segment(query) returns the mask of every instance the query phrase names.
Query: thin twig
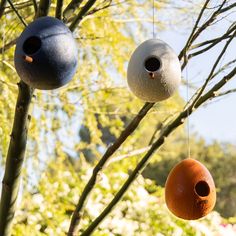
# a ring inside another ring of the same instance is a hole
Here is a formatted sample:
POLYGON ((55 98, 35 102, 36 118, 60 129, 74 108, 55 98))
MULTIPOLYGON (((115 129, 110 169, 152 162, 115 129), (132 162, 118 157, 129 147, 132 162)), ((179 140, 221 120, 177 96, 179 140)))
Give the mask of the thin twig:
POLYGON ((230 32, 228 32, 221 37, 218 38, 209 45, 206 47, 200 50, 195 52, 188 55, 188 59, 192 58, 203 53, 207 51, 218 44, 219 43, 223 41, 223 39, 226 39, 231 37, 231 35, 230 35, 232 31, 234 31, 236 28, 236 26, 232 27, 234 28, 231 28, 230 32))
POLYGON ((38 11, 38 9, 37 1, 36 0, 32 0, 32 1, 34 8, 36 15, 38 11))
POLYGON ((207 0, 204 5, 198 18, 194 26, 194 30, 191 33, 189 38, 187 42, 182 50, 179 55, 179 60, 183 60, 181 59, 184 58, 184 61, 181 68, 184 69, 187 64, 188 61, 187 52, 191 46, 192 44, 206 28, 210 26, 214 21, 217 17, 219 15, 222 13, 221 11, 227 0, 224 0, 217 10, 213 12, 209 19, 199 27, 198 28, 198 23, 199 23, 201 18, 200 15, 202 16, 203 13, 206 8, 209 1, 207 0))
POLYGON ((221 10, 218 12, 223 13, 235 7, 236 7, 236 3, 234 3, 226 7, 221 9, 221 10))
POLYGON ((222 40, 225 39, 229 38, 231 36, 229 35, 235 28, 235 23, 233 24, 231 24, 227 31, 226 32, 226 33, 219 37, 209 40, 207 40, 203 42, 195 44, 188 48, 191 50, 196 49, 200 47, 202 47, 209 44, 215 43, 217 40, 217 42, 222 40))
POLYGON ((186 52, 190 46, 192 42, 192 39, 194 35, 196 30, 197 30, 198 25, 203 15, 204 11, 205 11, 210 0, 206 0, 202 8, 194 25, 191 33, 190 34, 190 35, 185 45, 179 55, 179 60, 181 61, 183 57, 186 53, 186 52))
MULTIPOLYGON (((31 2, 24 2, 20 4, 14 4, 15 7, 18 11, 25 8, 29 7, 33 5, 31 2)), ((13 9, 9 9, 4 11, 4 15, 6 15, 15 11, 13 9)))
POLYGON ((74 31, 81 21, 86 14, 90 9, 96 2, 98 0, 88 0, 88 1, 83 7, 75 18, 71 24, 69 28, 70 28, 71 31, 74 31))
POLYGON ((111 164, 115 162, 117 162, 129 157, 136 156, 141 154, 149 150, 151 146, 151 145, 140 149, 139 149, 131 151, 127 154, 122 155, 113 157, 114 158, 108 159, 110 160, 106 163, 106 167, 111 164))
POLYGON ((10 5, 20 20, 25 27, 27 27, 27 24, 21 16, 18 11, 15 7, 11 1, 12 0, 7 0, 10 5))
POLYGON ((63 21, 66 22, 67 22, 68 15, 69 16, 71 16, 74 11, 79 8, 81 4, 84 1, 82 0, 72 0, 68 5, 63 12, 63 21))
POLYGON ((216 97, 221 97, 226 95, 231 94, 236 92, 236 87, 235 89, 231 89, 220 93, 216 93, 215 96, 216 97))
POLYGON ((16 44, 17 38, 16 38, 11 41, 7 43, 1 48, 0 47, 0 51, 1 55, 4 51, 4 53, 16 44))
MULTIPOLYGON (((178 127, 183 124, 186 118, 192 114, 193 110, 189 111, 187 109, 180 113, 178 117, 174 121, 167 125, 159 137, 153 144, 152 146, 146 154, 138 164, 134 170, 130 175, 124 184, 117 193, 112 200, 102 212, 88 227, 80 236, 86 236, 91 235, 96 228, 102 221, 113 209, 121 199, 126 192, 130 186, 135 180, 142 172, 148 163, 148 162, 155 151, 160 148, 165 141, 168 136, 178 127)), ((235 76, 236 72, 236 67, 233 70, 214 86, 212 89, 199 99, 195 105, 195 107, 198 107, 204 103, 215 96, 213 95, 231 79, 235 76)))
POLYGON ((217 58, 207 78, 204 83, 199 90, 199 91, 196 92, 196 96, 193 100, 192 104, 187 108, 190 110, 191 110, 195 108, 195 105, 198 100, 202 94, 206 87, 208 83, 212 78, 212 77, 214 74, 215 70, 217 67, 221 59, 225 53, 225 52, 232 41, 236 34, 236 29, 234 33, 226 43, 221 52, 217 58))
POLYGON ((83 211, 89 195, 95 185, 97 181, 98 175, 102 170, 109 159, 114 153, 125 141, 133 132, 138 126, 141 121, 145 116, 149 110, 153 107, 154 103, 146 103, 140 111, 133 119, 117 139, 107 150, 94 169, 91 177, 87 183, 81 195, 78 203, 72 217, 68 234, 68 236, 73 236, 75 235, 78 228, 79 223, 83 214, 83 211))
POLYGON ((107 4, 103 6, 99 7, 97 7, 87 13, 87 15, 91 15, 95 13, 108 8, 112 6, 116 6, 122 4, 120 3, 112 4, 112 0, 109 0, 107 4))
POLYGON ((221 68, 212 75, 212 78, 216 77, 218 75, 223 71, 235 63, 236 63, 236 59, 235 59, 231 61, 230 61, 224 65, 222 66, 221 67, 221 68))

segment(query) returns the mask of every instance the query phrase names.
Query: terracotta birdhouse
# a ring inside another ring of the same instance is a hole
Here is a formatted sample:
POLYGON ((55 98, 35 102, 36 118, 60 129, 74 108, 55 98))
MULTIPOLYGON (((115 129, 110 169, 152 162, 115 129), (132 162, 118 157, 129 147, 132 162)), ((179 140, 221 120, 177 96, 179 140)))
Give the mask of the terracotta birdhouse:
POLYGON ((162 41, 157 39, 151 39, 144 42, 139 46, 136 49, 133 53, 129 62, 128 67, 127 75, 128 85, 132 92, 139 98, 147 102, 156 102, 164 100, 170 98, 177 89, 181 81, 181 69, 179 61, 177 56, 173 50, 169 45, 162 41))
POLYGON ((17 40, 14 58, 16 70, 21 79, 30 86, 34 88, 47 90, 59 88, 69 82, 72 78, 76 71, 78 54, 76 42, 71 32, 63 22, 55 18, 46 16, 36 19, 35 21, 28 25, 17 40))
POLYGON ((167 206, 172 213, 178 217, 184 219, 189 220, 193 220, 198 219, 208 214, 214 207, 216 200, 216 192, 214 182, 212 177, 206 167, 199 162, 191 158, 187 158, 175 166, 170 172, 165 185, 165 198, 167 206))

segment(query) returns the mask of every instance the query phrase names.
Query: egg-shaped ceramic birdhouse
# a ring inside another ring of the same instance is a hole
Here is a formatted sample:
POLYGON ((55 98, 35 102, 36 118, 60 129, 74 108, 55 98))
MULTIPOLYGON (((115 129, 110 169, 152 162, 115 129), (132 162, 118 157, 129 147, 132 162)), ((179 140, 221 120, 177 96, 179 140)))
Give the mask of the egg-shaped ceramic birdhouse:
POLYGON ((30 86, 34 88, 46 90, 59 88, 69 82, 72 78, 76 71, 78 55, 78 52, 76 42, 71 32, 63 22, 55 18, 46 16, 37 19, 28 25, 17 40, 14 58, 16 70, 21 79, 30 86))
POLYGON ((169 98, 175 92, 179 85, 181 80, 181 70, 180 63, 177 56, 171 47, 167 44, 161 40, 157 39, 151 39, 144 42, 139 46, 136 49, 133 53, 129 61, 127 75, 128 85, 131 90, 136 96, 144 101, 149 102, 156 102, 164 100, 169 98))
POLYGON ((165 198, 167 206, 172 213, 178 217, 187 220, 195 220, 200 218, 208 214, 214 207, 216 200, 216 192, 214 183, 213 179, 211 175, 205 166, 198 161, 190 158, 187 158, 176 165, 170 172, 165 185, 165 198))

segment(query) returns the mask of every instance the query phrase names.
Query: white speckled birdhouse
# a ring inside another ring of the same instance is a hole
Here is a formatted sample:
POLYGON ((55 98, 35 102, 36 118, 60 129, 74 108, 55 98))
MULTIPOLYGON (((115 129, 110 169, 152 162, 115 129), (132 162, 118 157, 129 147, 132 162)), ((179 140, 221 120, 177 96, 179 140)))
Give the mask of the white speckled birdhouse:
POLYGON ((161 101, 167 99, 174 94, 178 87, 181 81, 181 70, 180 63, 177 56, 171 47, 167 44, 161 40, 157 39, 151 39, 144 42, 136 48, 132 55, 128 65, 128 69, 127 74, 128 84, 132 92, 139 98, 147 102, 156 102, 161 101))

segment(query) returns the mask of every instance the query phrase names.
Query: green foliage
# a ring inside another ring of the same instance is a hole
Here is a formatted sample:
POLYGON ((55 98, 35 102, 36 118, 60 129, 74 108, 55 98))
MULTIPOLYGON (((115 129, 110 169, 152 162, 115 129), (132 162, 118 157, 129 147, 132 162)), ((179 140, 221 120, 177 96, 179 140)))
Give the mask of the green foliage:
MULTIPOLYGON (((65 235, 69 226, 69 219, 84 185, 91 173, 91 169, 89 165, 82 163, 79 169, 75 170, 73 165, 66 156, 62 157, 58 156, 56 160, 50 162, 46 171, 42 174, 36 187, 28 192, 24 192, 20 208, 15 219, 14 235, 34 235, 41 236, 46 235, 50 236, 59 235, 57 236, 65 235)), ((154 235, 167 235, 197 236, 209 235, 216 233, 226 232, 220 224, 224 222, 215 211, 202 220, 189 222, 178 219, 169 213, 164 202, 163 191, 162 187, 157 187, 154 182, 140 176, 135 182, 119 204, 109 216, 102 223, 94 235, 114 236, 123 235, 141 235, 145 236, 154 235)), ((111 166, 100 176, 100 180, 88 203, 84 217, 81 223, 81 230, 87 226, 93 218, 97 216, 114 195, 119 187, 127 177, 126 169, 121 166, 119 172, 111 166)))

